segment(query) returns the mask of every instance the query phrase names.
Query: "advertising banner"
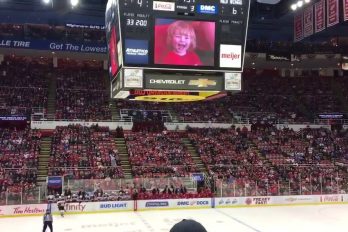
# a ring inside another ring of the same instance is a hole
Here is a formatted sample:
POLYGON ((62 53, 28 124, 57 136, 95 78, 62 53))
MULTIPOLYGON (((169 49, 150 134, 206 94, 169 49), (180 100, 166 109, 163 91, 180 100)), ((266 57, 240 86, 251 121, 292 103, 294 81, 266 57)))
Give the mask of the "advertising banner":
POLYGON ((240 205, 244 205, 243 204, 240 200, 240 198, 235 197, 231 197, 229 198, 216 198, 215 201, 215 207, 219 208, 220 207, 231 207, 240 205))
POLYGON ((238 45, 234 45, 220 44, 220 67, 233 68, 240 68, 242 64, 242 46, 238 45))
POLYGON ((278 53, 276 54, 266 53, 266 60, 269 61, 277 61, 284 62, 282 61, 290 62, 291 60, 291 54, 289 53, 278 53))
POLYGON ((297 42, 303 39, 304 38, 303 25, 303 14, 301 13, 296 13, 294 17, 294 41, 297 42))
POLYGON ((127 88, 143 88, 143 70, 141 69, 124 69, 124 87, 127 88))
POLYGON ((314 21, 313 23, 314 18, 313 11, 313 5, 308 7, 304 10, 303 16, 304 24, 304 37, 307 37, 312 35, 314 30, 313 25, 314 21))
POLYGON ((327 0, 327 27, 333 26, 339 23, 339 4, 338 0, 327 0))
POLYGON ((39 40, 20 40, 12 39, 0 38, 0 48, 5 48, 28 49, 42 50, 55 51, 77 52, 88 53, 107 53, 107 48, 105 45, 92 43, 64 43, 55 41, 39 40))
POLYGON ((348 0, 343 0, 343 9, 344 21, 348 21, 348 0))
POLYGON ((25 116, 9 115, 7 116, 0 116, 0 121, 26 121, 27 119, 27 117, 25 116))
POLYGON ((248 197, 244 198, 244 203, 247 205, 268 205, 272 203, 271 201, 271 197, 266 196, 264 197, 248 197))
POLYGON ((12 216, 31 215, 39 215, 44 214, 47 208, 47 205, 45 204, 33 204, 29 205, 14 205, 4 206, 0 206, 0 216, 12 216))
MULTIPOLYGON (((238 197, 220 198, 216 198, 215 201, 215 205, 217 208, 221 207, 225 207, 248 206, 260 206, 283 205, 281 204, 288 205, 296 205, 303 204, 318 203, 322 202, 321 200, 321 196, 315 195, 317 196, 274 196, 268 197, 270 196, 252 197, 238 197)), ((325 198, 327 201, 329 200, 325 198)))
POLYGON ((171 90, 198 90, 217 91, 221 91, 223 87, 223 78, 219 76, 199 76, 187 75, 183 76, 173 75, 145 75, 145 83, 144 85, 145 89, 171 90))
POLYGON ((278 196, 272 197, 272 203, 275 204, 287 204, 285 205, 292 204, 302 204, 315 203, 319 203, 320 201, 320 200, 319 196, 298 196, 294 195, 292 196, 278 196))
POLYGON ((322 0, 318 2, 314 5, 315 19, 315 33, 319 32, 325 29, 325 22, 326 18, 325 9, 325 2, 326 1, 322 0))
POLYGON ((242 80, 241 73, 232 73, 226 72, 224 73, 225 81, 225 90, 228 91, 241 91, 242 85, 242 80))
POLYGON ((332 203, 343 202, 344 200, 344 196, 342 195, 323 195, 321 196, 320 197, 320 202, 323 203, 332 203))
POLYGON ((47 187, 52 188, 53 188, 57 189, 62 188, 63 183, 62 178, 61 176, 49 176, 47 177, 48 179, 47 187))
POLYGON ((193 208, 210 208, 211 206, 211 198, 198 198, 194 199, 183 199, 153 200, 139 200, 137 205, 139 210, 161 209, 172 209, 193 208))
POLYGON ((148 64, 149 57, 148 56, 149 51, 148 46, 148 42, 149 41, 145 40, 126 39, 125 42, 125 63, 130 64, 148 64))
MULTIPOLYGON (((81 213, 88 212, 109 211, 126 211, 133 210, 134 208, 134 201, 111 201, 109 202, 84 202, 80 203, 76 202, 66 203, 65 205, 65 209, 67 213, 81 213)), ((54 212, 58 212, 58 209, 56 204, 52 204, 52 211, 54 212)))

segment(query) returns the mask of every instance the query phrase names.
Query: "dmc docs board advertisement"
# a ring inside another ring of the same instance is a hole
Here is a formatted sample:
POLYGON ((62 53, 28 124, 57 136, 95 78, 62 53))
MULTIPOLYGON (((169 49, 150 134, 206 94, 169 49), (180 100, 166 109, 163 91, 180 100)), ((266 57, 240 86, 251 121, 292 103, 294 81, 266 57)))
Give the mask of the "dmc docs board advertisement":
POLYGON ((137 202, 137 206, 138 210, 142 210, 161 209, 173 209, 194 208, 210 208, 212 203, 211 198, 199 198, 195 199, 178 199, 158 200, 140 200, 137 202))

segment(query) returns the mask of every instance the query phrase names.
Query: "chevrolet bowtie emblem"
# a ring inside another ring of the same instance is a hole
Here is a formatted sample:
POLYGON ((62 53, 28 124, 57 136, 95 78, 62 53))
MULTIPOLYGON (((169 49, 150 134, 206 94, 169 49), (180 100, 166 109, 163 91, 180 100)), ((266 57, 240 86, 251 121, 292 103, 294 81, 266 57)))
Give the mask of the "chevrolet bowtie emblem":
POLYGON ((216 85, 216 81, 211 80, 207 79, 200 79, 196 80, 190 80, 189 85, 191 85, 203 88, 206 87, 210 86, 214 86, 216 85))

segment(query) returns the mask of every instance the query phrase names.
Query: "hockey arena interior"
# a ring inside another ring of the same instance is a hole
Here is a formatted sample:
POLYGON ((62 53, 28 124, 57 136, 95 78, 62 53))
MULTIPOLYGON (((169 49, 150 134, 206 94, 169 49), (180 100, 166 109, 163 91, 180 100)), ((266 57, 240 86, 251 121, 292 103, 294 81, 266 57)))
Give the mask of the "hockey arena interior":
POLYGON ((348 189, 348 0, 44 0, 0 0, 0 231, 147 232, 290 232, 297 231, 336 232, 347 231, 348 189))

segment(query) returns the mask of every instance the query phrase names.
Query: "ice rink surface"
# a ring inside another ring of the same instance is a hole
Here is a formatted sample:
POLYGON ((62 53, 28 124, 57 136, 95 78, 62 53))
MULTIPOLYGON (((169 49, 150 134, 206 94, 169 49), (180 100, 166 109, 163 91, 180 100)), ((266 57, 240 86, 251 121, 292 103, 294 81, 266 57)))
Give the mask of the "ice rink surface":
MULTIPOLYGON (((59 216, 54 215, 54 232, 64 232, 68 231, 79 232, 168 232, 173 225, 183 219, 193 219, 198 221, 204 225, 208 232, 313 232, 344 232, 348 231, 348 205, 321 205, 319 206, 305 206, 271 207, 235 208, 192 210, 170 210, 112 213, 84 214, 66 215, 63 219, 59 216)), ((0 227, 2 232, 17 232, 21 231, 42 232, 42 217, 17 217, 13 218, 0 218, 0 227)))

